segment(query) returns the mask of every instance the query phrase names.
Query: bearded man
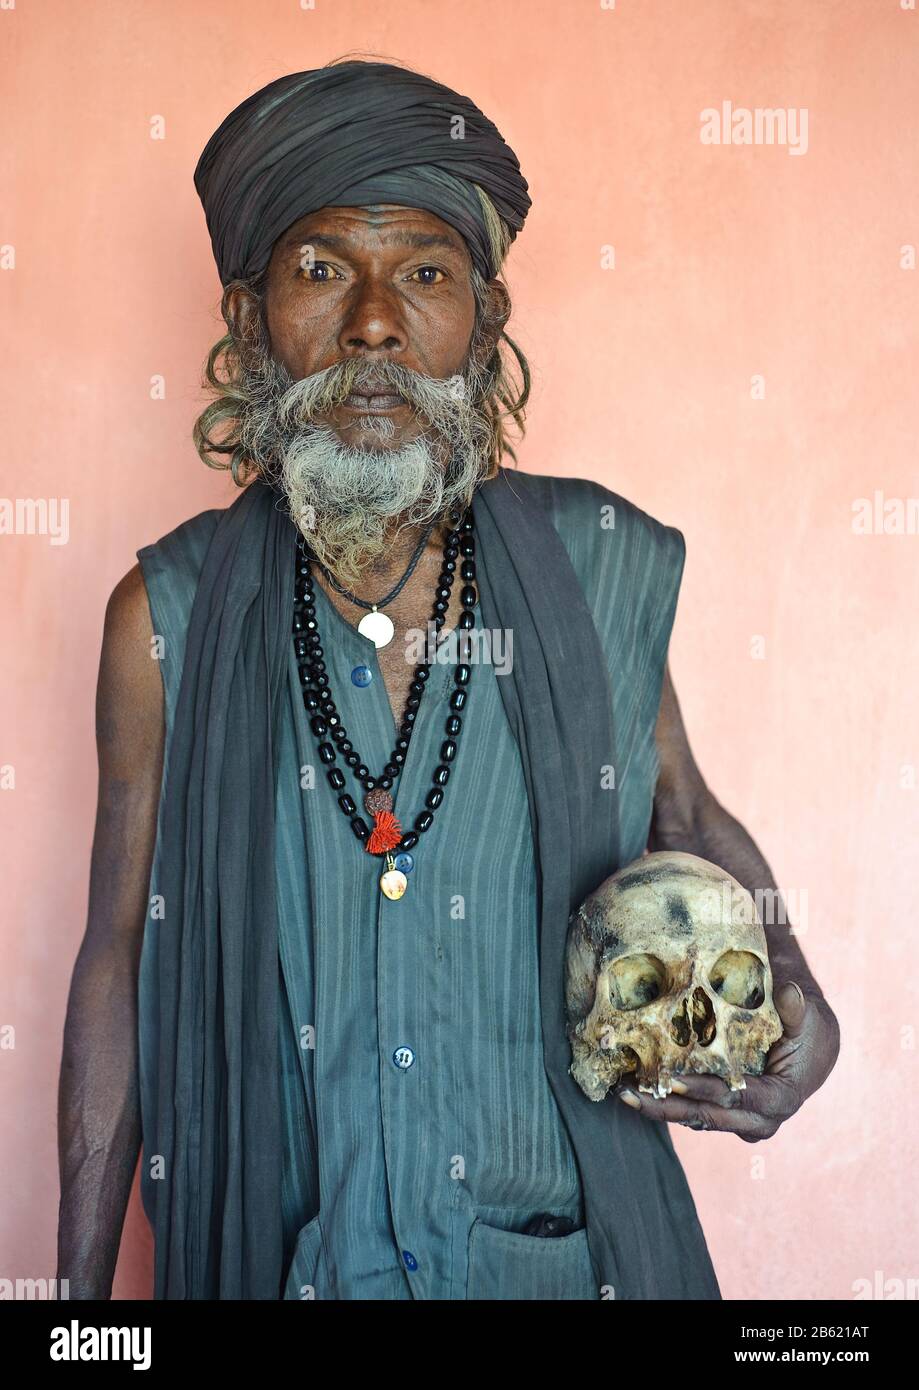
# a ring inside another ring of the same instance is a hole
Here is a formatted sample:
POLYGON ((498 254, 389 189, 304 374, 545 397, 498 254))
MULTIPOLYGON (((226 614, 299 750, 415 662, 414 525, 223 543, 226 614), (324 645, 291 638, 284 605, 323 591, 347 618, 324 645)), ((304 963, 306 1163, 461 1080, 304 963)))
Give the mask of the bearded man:
POLYGON ((227 333, 207 363, 215 397, 195 427, 201 457, 231 470, 242 495, 147 546, 108 604, 99 686, 100 793, 87 932, 73 977, 62 1070, 60 1271, 75 1297, 108 1296, 137 1153, 143 1143, 142 1195, 155 1235, 155 1296, 166 1299, 720 1298, 719 1287, 667 1123, 732 1131, 749 1142, 769 1136, 826 1078, 838 1050, 836 1022, 787 927, 767 928, 784 1036, 741 1093, 712 1077, 686 1078, 666 1100, 620 1091, 593 1105, 569 1076, 562 971, 568 915, 601 881, 649 847, 686 850, 719 863, 751 890, 775 887, 754 842, 708 791, 688 746, 665 660, 685 554, 682 535, 593 481, 510 471, 509 420, 524 424, 529 368, 505 331, 511 304, 499 271, 531 203, 515 154, 470 99, 396 65, 350 61, 278 79, 237 106, 208 142, 195 173, 222 282, 227 333))

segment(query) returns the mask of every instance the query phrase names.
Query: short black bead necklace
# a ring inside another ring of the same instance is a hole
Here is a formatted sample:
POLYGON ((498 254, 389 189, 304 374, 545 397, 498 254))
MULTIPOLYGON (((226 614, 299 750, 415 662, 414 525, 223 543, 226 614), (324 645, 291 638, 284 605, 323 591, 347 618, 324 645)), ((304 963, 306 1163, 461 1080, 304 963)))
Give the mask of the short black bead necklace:
POLYGON ((462 608, 457 624, 459 648, 443 743, 423 810, 415 817, 414 830, 404 833, 393 813, 393 799, 389 790, 403 767, 431 667, 428 661, 416 663, 395 745, 380 777, 374 778, 349 739, 330 690, 317 619, 311 564, 319 562, 307 550, 303 535, 298 536, 293 625, 293 637, 304 704, 328 780, 355 835, 367 852, 386 859, 386 868, 379 881, 383 895, 395 901, 404 895, 413 863, 412 850, 432 824, 456 755, 471 674, 471 631, 475 625, 475 541, 471 507, 466 509, 456 527, 449 530, 445 539, 443 563, 436 590, 431 622, 438 633, 445 623, 458 560, 464 585, 460 593, 462 608), (354 800, 345 790, 345 776, 336 761, 339 754, 364 789, 363 808, 375 820, 372 831, 361 816, 354 800))

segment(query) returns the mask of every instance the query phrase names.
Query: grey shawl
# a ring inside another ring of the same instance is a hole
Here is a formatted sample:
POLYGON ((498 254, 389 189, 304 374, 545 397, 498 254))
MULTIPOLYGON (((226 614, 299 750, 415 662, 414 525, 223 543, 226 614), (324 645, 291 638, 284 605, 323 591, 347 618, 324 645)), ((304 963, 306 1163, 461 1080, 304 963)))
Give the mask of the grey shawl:
MULTIPOLYGON (((255 482, 220 518, 203 565, 188 628, 185 659, 173 730, 161 828, 164 911, 159 948, 160 1044, 156 1132, 152 1149, 164 1160, 155 1216, 155 1296, 159 1298, 279 1299, 283 1282, 277 1039, 278 969, 274 843, 277 728, 291 635, 296 530, 275 491, 255 482)), ((477 573, 483 625, 513 632, 513 670, 498 679, 505 710, 521 751, 539 870, 540 980, 545 1068, 579 1161, 591 1258, 605 1298, 719 1298, 720 1294, 688 1187, 665 1128, 635 1114, 614 1100, 588 1102, 569 1075, 570 1052, 565 1032, 563 970, 568 914, 620 864, 615 794, 601 788, 600 768, 617 764, 610 683, 592 616, 566 551, 548 515, 513 473, 503 470, 476 490, 477 573)))

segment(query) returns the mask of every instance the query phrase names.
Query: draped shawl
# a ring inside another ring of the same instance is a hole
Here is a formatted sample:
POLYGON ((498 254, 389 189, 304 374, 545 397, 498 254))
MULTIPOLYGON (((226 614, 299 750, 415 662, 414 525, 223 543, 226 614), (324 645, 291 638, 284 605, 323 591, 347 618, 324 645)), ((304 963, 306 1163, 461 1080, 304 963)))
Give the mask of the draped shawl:
MULTIPOLYGON (((220 517, 203 564, 190 618, 162 809, 164 918, 159 939, 160 1040, 156 1129, 151 1150, 163 1158, 155 1212, 155 1293, 158 1298, 278 1299, 283 1285, 280 1191, 281 1153, 278 1066, 278 942, 274 848, 278 729, 291 635, 296 531, 277 491, 255 482, 220 517)), ((600 769, 617 763, 609 676, 589 606, 564 546, 544 508, 503 468, 473 495, 482 625, 513 632, 514 663, 498 680, 505 711, 520 749, 533 829, 539 885, 540 988, 545 1069, 574 1146, 583 1187, 589 1247, 598 1284, 618 1298, 716 1298, 720 1296, 688 1187, 664 1127, 642 1118, 612 1099, 592 1104, 572 1080, 564 1013, 564 951, 569 913, 619 865, 616 795, 601 787, 600 769)))

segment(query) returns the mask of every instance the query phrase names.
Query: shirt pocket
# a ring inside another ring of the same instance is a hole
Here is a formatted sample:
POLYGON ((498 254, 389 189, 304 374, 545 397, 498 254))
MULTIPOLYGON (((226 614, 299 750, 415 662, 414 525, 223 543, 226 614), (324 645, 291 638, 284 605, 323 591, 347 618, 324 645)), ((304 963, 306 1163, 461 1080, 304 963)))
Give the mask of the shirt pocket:
POLYGON ((327 1297, 328 1291, 322 1233, 318 1215, 299 1231, 287 1278, 283 1298, 287 1300, 304 1300, 327 1297))
POLYGON ((560 1237, 537 1237, 491 1226, 476 1218, 468 1235, 467 1300, 538 1300, 599 1299, 599 1294, 590 1258, 586 1229, 582 1228, 560 1237))

